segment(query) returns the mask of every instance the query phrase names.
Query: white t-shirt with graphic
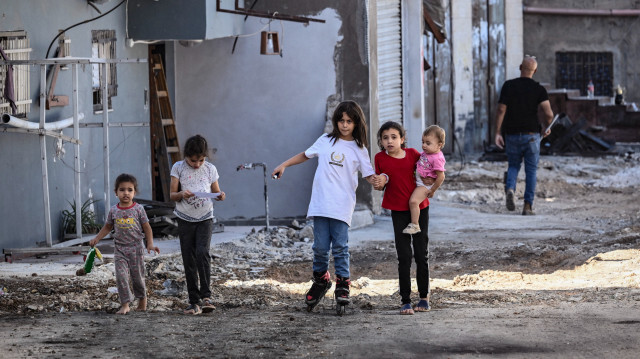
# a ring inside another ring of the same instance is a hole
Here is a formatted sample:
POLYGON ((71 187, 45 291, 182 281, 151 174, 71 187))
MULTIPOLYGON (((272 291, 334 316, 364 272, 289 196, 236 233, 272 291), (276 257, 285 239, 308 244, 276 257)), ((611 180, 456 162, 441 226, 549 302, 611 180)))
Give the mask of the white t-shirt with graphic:
MULTIPOLYGON (((211 193, 211 184, 219 180, 219 176, 216 167, 212 164, 206 161, 198 169, 194 169, 183 160, 175 163, 171 170, 171 176, 178 178, 182 190, 188 190, 192 192, 202 192, 211 193)), ((193 222, 197 222, 213 218, 213 204, 211 199, 194 196, 176 202, 174 214, 185 221, 193 222)))
POLYGON ((347 141, 339 139, 333 145, 333 140, 326 134, 318 138, 314 144, 305 151, 305 156, 309 158, 318 157, 318 165, 314 178, 311 197, 307 217, 319 216, 337 219, 346 222, 350 227, 356 200, 355 192, 358 185, 357 171, 361 172, 363 177, 367 177, 376 173, 372 167, 367 149, 358 147, 355 141, 347 141))

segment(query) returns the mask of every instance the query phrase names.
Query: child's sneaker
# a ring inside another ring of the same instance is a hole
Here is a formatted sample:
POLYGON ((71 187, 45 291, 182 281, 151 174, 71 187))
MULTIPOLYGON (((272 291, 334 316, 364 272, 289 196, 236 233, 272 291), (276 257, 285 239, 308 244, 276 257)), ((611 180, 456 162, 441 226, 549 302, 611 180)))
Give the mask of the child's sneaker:
POLYGON ((412 223, 410 223, 403 231, 403 233, 408 234, 415 234, 421 232, 420 226, 412 223))

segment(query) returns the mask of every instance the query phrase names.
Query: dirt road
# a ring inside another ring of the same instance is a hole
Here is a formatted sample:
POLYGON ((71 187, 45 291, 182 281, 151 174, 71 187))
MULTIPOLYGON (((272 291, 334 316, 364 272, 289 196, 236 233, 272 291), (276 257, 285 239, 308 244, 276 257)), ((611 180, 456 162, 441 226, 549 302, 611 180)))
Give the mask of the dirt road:
MULTIPOLYGON (((397 291, 397 266, 389 218, 380 216, 374 226, 353 232, 352 265, 353 303, 344 317, 336 317, 332 300, 328 299, 312 313, 307 313, 301 296, 308 287, 310 244, 296 233, 290 233, 293 243, 267 236, 257 244, 255 235, 245 242, 213 247, 215 258, 213 272, 216 311, 209 315, 185 316, 178 313, 185 302, 185 293, 167 297, 159 294, 168 279, 180 279, 180 258, 168 256, 148 261, 149 311, 120 317, 112 314, 117 307, 117 296, 108 291, 115 284, 108 264, 97 268, 94 277, 39 276, 24 278, 2 277, 0 284, 8 289, 0 298, 0 357, 90 357, 105 358, 154 357, 428 357, 459 358, 482 357, 537 358, 599 357, 636 358, 640 349, 640 209, 637 192, 640 182, 639 158, 635 155, 603 158, 542 157, 533 218, 505 210, 501 181, 504 163, 449 163, 446 182, 430 209, 431 311, 410 316, 398 316, 400 300, 397 291)), ((523 183, 519 182, 517 194, 521 201, 523 183)))

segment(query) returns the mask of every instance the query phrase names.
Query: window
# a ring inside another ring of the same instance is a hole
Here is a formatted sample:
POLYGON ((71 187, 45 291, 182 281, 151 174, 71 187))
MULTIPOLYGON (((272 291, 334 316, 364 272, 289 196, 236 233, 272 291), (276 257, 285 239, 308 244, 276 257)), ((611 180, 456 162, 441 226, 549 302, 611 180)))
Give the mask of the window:
MULTIPOLYGON (((14 65, 12 81, 13 85, 13 98, 17 107, 17 111, 13 115, 17 117, 25 117, 30 112, 30 108, 32 101, 30 91, 30 73, 29 65, 14 65)), ((0 46, 9 60, 28 60, 30 55, 29 40, 25 31, 11 31, 7 32, 0 32, 0 46)), ((4 96, 4 92, 6 84, 6 75, 8 70, 8 66, 4 65, 0 67, 0 113, 13 113, 9 101, 4 96)))
MULTIPOLYGON (((92 30, 92 57, 108 59, 116 59, 116 39, 115 30, 92 30)), ((92 74, 93 105, 94 111, 99 111, 103 110, 103 96, 102 92, 103 84, 101 83, 102 75, 102 64, 92 64, 92 74)), ((112 97, 117 95, 117 80, 116 63, 107 64, 107 76, 108 102, 108 109, 112 109, 112 97)))
POLYGON ((556 88, 576 89, 580 90, 581 95, 587 95, 587 86, 590 80, 594 85, 594 94, 597 96, 613 96, 613 68, 612 53, 608 52, 556 52, 556 88))

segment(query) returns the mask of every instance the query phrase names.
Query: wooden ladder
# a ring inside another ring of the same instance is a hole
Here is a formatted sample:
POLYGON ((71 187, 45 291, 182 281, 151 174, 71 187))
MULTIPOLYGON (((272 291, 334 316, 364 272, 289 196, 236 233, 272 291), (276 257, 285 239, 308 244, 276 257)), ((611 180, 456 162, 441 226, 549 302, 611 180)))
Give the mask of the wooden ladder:
POLYGON ((170 171, 173 164, 181 159, 180 149, 166 81, 166 77, 162 61, 161 54, 153 52, 154 48, 150 45, 149 50, 149 57, 150 107, 150 120, 153 187, 153 200, 170 202, 170 171))

